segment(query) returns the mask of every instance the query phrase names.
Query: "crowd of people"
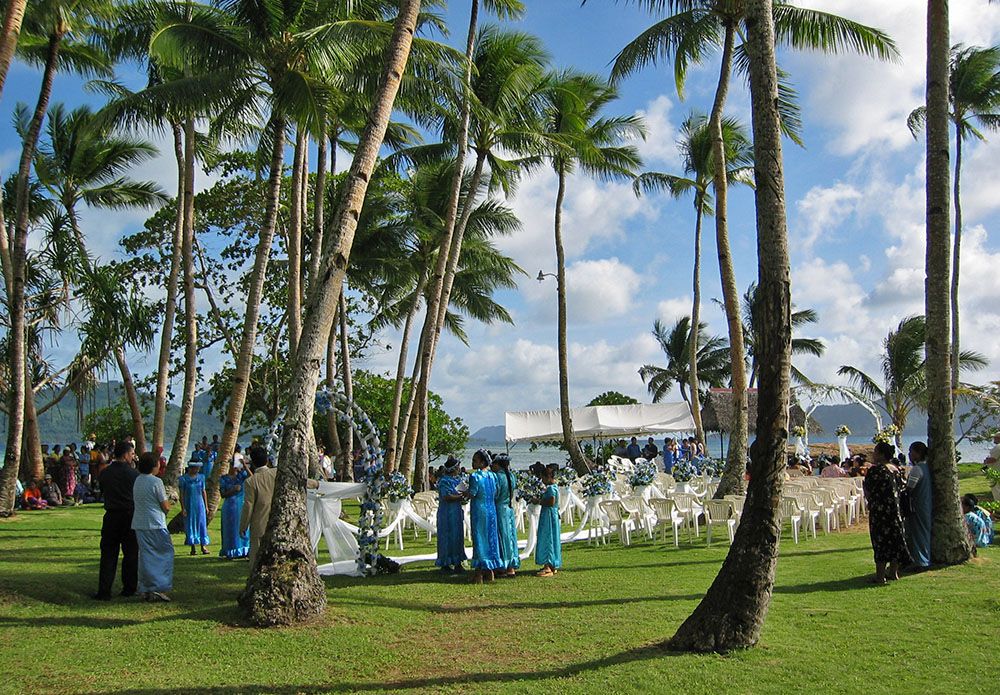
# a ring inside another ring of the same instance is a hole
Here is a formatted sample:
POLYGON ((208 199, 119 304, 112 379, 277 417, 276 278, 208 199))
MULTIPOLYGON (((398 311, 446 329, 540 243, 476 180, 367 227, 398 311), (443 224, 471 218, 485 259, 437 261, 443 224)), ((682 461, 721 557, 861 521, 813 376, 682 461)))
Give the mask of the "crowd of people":
MULTIPOLYGON (((443 572, 462 573, 466 561, 463 505, 469 504, 473 553, 470 563, 476 583, 489 582, 498 577, 514 577, 520 565, 514 506, 518 475, 510 469, 510 459, 505 453, 494 456, 483 450, 477 450, 472 457, 473 472, 465 477, 459 460, 451 456, 435 476, 439 503, 437 513, 437 565, 443 572)), ((536 576, 553 577, 562 566, 558 487, 555 480, 559 465, 545 466, 539 462, 533 465, 527 475, 535 475, 544 486, 541 496, 528 501, 541 507, 535 547, 535 562, 540 568, 536 576)))

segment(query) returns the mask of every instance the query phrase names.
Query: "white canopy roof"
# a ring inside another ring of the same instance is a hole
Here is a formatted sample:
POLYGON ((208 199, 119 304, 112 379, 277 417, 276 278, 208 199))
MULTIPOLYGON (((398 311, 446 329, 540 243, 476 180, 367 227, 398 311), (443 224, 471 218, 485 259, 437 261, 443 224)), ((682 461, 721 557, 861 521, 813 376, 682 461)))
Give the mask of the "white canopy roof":
MULTIPOLYGON (((578 437, 636 435, 644 433, 660 433, 693 431, 695 427, 689 406, 684 402, 678 403, 645 404, 583 407, 571 409, 574 432, 578 437)), ((562 438, 562 429, 559 409, 547 410, 505 412, 506 441, 542 441, 562 438)))

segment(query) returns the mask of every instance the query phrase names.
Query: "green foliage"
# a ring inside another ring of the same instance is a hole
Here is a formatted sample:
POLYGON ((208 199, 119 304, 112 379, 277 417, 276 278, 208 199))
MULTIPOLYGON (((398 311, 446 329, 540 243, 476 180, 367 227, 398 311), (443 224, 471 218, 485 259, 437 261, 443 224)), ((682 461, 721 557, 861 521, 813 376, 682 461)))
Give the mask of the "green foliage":
MULTIPOLYGON (((647 386, 654 403, 661 402, 676 382, 684 402, 688 401, 689 368, 690 316, 681 317, 669 330, 658 318, 654 323, 653 334, 667 359, 667 366, 645 365, 639 369, 639 374, 647 386)), ((702 387, 701 394, 706 397, 708 388, 724 386, 730 375, 730 362, 728 341, 721 337, 707 335, 707 323, 699 321, 697 358, 699 383, 702 387)))
MULTIPOLYGON (((83 422, 83 432, 88 434, 92 433, 96 434, 96 441, 106 443, 115 440, 121 440, 129 436, 133 436, 131 413, 127 402, 123 397, 111 405, 97 409, 85 416, 83 422)), ((142 404, 141 408, 146 428, 151 430, 151 413, 147 405, 142 404)))
POLYGON ((969 402, 971 408, 957 416, 962 433, 958 441, 966 439, 979 443, 991 441, 994 435, 1000 431, 1000 380, 981 386, 971 386, 960 389, 959 394, 961 398, 969 402))
POLYGON ((637 404, 640 402, 634 398, 615 391, 607 391, 593 398, 587 405, 590 406, 615 405, 626 405, 637 404))

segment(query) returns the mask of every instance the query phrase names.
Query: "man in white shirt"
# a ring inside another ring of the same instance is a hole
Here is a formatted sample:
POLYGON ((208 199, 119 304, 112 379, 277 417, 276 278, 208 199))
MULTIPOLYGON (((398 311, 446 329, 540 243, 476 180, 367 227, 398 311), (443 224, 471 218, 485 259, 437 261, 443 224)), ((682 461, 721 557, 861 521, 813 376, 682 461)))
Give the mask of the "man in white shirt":
POLYGON ((1000 431, 993 436, 994 447, 993 446, 984 462, 986 465, 1000 466, 1000 431))

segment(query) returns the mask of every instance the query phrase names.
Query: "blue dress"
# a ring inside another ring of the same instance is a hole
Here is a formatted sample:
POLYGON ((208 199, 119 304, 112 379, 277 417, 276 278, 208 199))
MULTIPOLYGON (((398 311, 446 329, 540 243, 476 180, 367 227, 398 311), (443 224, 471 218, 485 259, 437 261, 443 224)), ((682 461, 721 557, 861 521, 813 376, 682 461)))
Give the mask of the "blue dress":
POLYGON ((232 559, 247 557, 249 553, 250 538, 248 529, 246 533, 241 534, 239 529, 241 512, 245 495, 243 485, 250 474, 243 468, 235 478, 228 475, 220 476, 220 492, 224 493, 233 489, 239 489, 238 493, 224 498, 221 510, 222 547, 218 556, 232 559))
POLYGON ((558 488, 555 484, 547 486, 542 496, 542 500, 553 499, 553 506, 542 506, 538 524, 535 557, 536 564, 540 566, 549 565, 556 569, 561 568, 561 535, 559 511, 559 495, 558 488))
POLYGON ((469 490, 471 497, 471 526, 473 547, 472 568, 479 570, 496 570, 503 567, 500 556, 496 508, 497 485, 495 476, 491 471, 477 470, 469 476, 469 490))
POLYGON ((187 475, 181 476, 178 483, 185 513, 185 545, 208 545, 210 542, 207 530, 206 512, 203 495, 205 487, 205 476, 200 473, 194 477, 187 475))
POLYGON ((665 473, 670 474, 673 468, 675 461, 675 456, 673 450, 667 447, 665 442, 663 453, 664 469, 665 473))
POLYGON ((907 480, 907 485, 910 507, 904 519, 907 546, 913 563, 921 567, 927 567, 931 565, 930 551, 931 545, 932 495, 931 476, 928 464, 922 462, 914 465, 907 480))
POLYGON ((445 501, 444 496, 459 494, 456 489, 462 480, 456 476, 444 476, 436 483, 439 496, 439 503, 437 511, 437 558, 435 562, 436 566, 444 568, 461 565, 466 559, 464 541, 464 514, 461 502, 445 501))
POLYGON ((520 563, 515 516, 512 506, 513 489, 517 483, 516 473, 509 472, 509 483, 507 473, 501 471, 494 474, 497 488, 496 500, 495 504, 498 523, 500 555, 503 569, 519 569, 520 563))

